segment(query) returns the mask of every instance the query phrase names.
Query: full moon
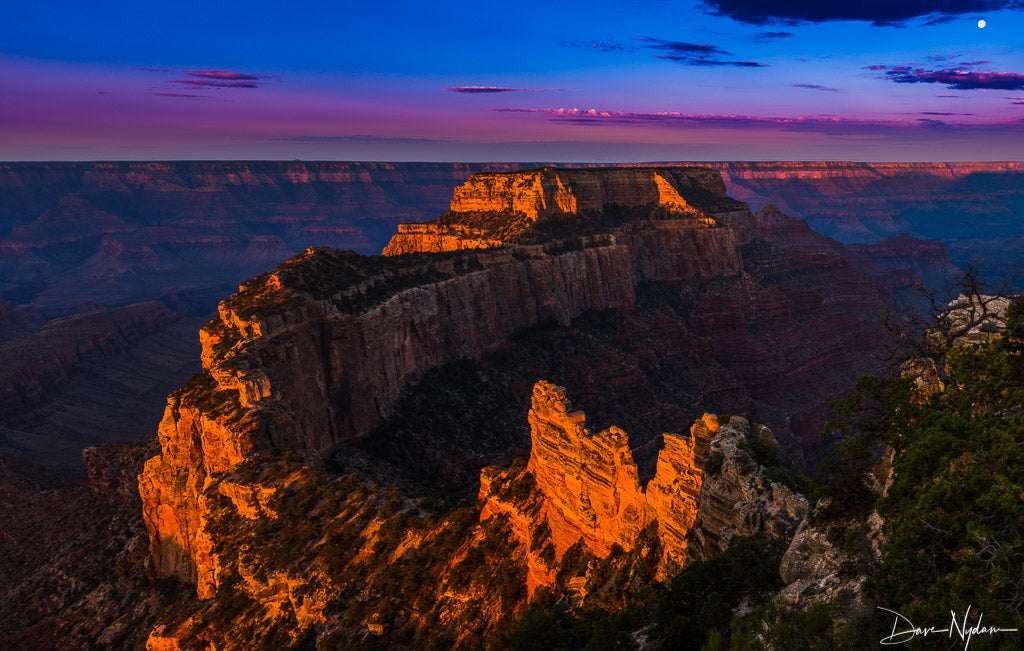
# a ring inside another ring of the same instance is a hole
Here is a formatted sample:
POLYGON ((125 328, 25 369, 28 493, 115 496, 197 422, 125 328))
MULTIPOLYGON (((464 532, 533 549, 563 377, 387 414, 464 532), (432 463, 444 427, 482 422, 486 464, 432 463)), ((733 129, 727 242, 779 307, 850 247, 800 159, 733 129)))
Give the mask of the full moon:
POLYGON ((984 19, 982 19, 978 21, 977 25, 979 29, 983 29, 986 27, 987 23, 984 19))

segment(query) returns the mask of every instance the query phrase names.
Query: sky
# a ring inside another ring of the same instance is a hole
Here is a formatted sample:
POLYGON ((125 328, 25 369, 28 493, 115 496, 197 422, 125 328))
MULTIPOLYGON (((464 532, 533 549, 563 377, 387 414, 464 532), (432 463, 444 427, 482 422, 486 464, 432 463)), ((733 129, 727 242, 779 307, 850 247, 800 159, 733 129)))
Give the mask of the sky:
POLYGON ((1024 146, 1024 0, 516 0, 512 2, 269 2, 264 0, 157 3, 93 0, 7 3, 0 26, 0 160, 301 159, 305 160, 626 162, 688 160, 1019 160, 1024 146))

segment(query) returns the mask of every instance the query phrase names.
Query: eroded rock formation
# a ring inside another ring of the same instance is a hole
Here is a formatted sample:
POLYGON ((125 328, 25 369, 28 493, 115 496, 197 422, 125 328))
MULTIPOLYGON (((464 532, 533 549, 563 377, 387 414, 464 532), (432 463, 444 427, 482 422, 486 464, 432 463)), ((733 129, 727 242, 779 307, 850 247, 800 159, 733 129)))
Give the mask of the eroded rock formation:
MULTIPOLYGON (((202 330, 204 373, 170 398, 160 429, 163 455, 148 462, 140 483, 158 567, 186 580, 196 580, 196 540, 201 528, 203 485, 210 474, 225 471, 256 451, 267 447, 298 450, 314 461, 330 454, 339 444, 360 439, 385 420, 403 388, 431 368, 465 357, 476 357, 503 344, 518 330, 547 321, 565 323, 591 309, 631 310, 635 302, 634 287, 643 281, 678 282, 693 278, 721 278, 741 273, 740 259, 731 229, 690 218, 633 223, 564 247, 559 242, 477 253, 445 260, 365 259, 346 253, 310 250, 271 273, 247 283, 236 297, 221 304, 219 317, 202 330)), ((213 587, 200 583, 201 593, 213 587)))
POLYGON ((655 476, 642 486, 626 433, 614 426, 597 433, 588 428, 585 414, 575 409, 562 388, 543 381, 535 384, 529 416, 532 444, 530 460, 525 469, 500 471, 488 468, 482 473, 480 499, 484 501, 482 519, 505 514, 527 549, 541 527, 546 531, 554 550, 552 559, 545 560, 535 545, 527 558, 530 591, 555 581, 551 568, 573 547, 581 543, 597 558, 604 558, 618 550, 635 549, 651 529, 661 544, 660 576, 670 576, 688 561, 708 559, 721 553, 735 537, 760 533, 789 540, 808 511, 808 500, 784 485, 770 480, 745 449, 746 442, 756 437, 773 440, 770 430, 734 416, 723 426, 714 414, 705 414, 689 428, 689 434, 664 434, 655 476), (533 493, 513 500, 495 488, 507 482, 521 481, 521 472, 533 475, 533 493), (713 468, 705 469, 711 454, 717 457, 713 468))
MULTIPOLYGON (((240 499, 245 490, 220 491, 215 478, 266 448, 293 450, 316 466, 342 446, 363 440, 388 420, 404 390, 433 368, 461 359, 479 359, 506 346, 514 333, 545 323, 567 325, 588 311, 607 310, 626 316, 636 309, 638 286, 722 286, 715 294, 693 293, 675 308, 657 308, 654 319, 665 331, 654 348, 670 360, 682 353, 676 349, 691 336, 703 351, 718 336, 732 372, 761 399, 811 407, 810 418, 846 383, 835 372, 848 364, 838 359, 875 340, 857 316, 870 310, 846 306, 849 316, 826 310, 815 288, 828 286, 836 276, 827 264, 810 280, 803 260, 790 256, 768 269, 775 250, 763 242, 745 245, 755 265, 747 276, 740 244, 753 233, 753 214, 724 195, 720 181, 708 170, 611 170, 601 201, 607 211, 551 218, 538 208, 538 221, 504 240, 503 247, 464 252, 372 258, 328 250, 310 250, 242 286, 238 294, 220 305, 218 317, 202 329, 204 371, 171 396, 160 427, 161 455, 148 461, 139 482, 155 565, 163 573, 197 583, 200 596, 212 595, 220 579, 208 532, 214 501, 240 499), (655 193, 665 203, 622 212, 622 179, 651 183, 634 201, 647 201, 655 193), (821 348, 788 334, 797 323, 843 335, 821 348), (791 387, 807 385, 804 373, 826 364, 830 380, 791 394, 791 387), (682 310, 694 324, 673 323, 669 309, 682 310), (573 229, 559 237, 550 225, 571 223, 573 229), (780 284, 761 286, 758 277, 773 277, 780 284), (768 323, 771 336, 751 332, 768 323), (807 290, 788 287, 798 277, 807 290)), ((704 452, 698 438, 669 438, 656 462, 658 475, 644 493, 625 434, 612 430, 585 454, 610 466, 603 475, 590 475, 590 462, 580 462, 575 475, 559 470, 564 486, 540 481, 565 508, 552 509, 550 528, 559 548, 581 538, 598 553, 635 542, 638 532, 657 520, 672 563, 684 562, 686 537, 700 513, 682 507, 702 489, 694 465, 704 452), (588 506, 576 492, 586 485, 588 506), (679 517, 657 516, 675 508, 679 517)), ((727 514, 706 518, 706 550, 720 550, 733 535, 774 519, 759 505, 737 515, 750 522, 728 531, 727 514)), ((543 479, 548 458, 579 432, 555 428, 551 442, 539 437, 533 467, 543 479)), ((542 170, 513 178, 561 179, 563 205, 574 192, 576 176, 542 170)), ((727 505, 742 493, 771 487, 723 483, 719 488, 727 505)), ((721 400, 739 386, 712 373, 721 400)), ((487 213, 492 224, 520 224, 507 211, 487 213)), ((869 283, 848 292, 862 298, 869 283)), ((502 205, 487 197, 480 206, 502 205)))
POLYGON ((667 559, 681 566, 686 556, 686 537, 697 514, 697 498, 701 488, 701 465, 711 439, 718 431, 718 421, 709 414, 691 428, 690 436, 665 434, 654 478, 642 487, 626 433, 614 426, 601 432, 589 431, 583 412, 574 410, 563 389, 541 381, 534 387, 532 408, 529 415, 533 443, 528 469, 535 476, 538 488, 545 496, 549 505, 546 515, 557 558, 580 539, 599 557, 607 556, 614 545, 627 549, 635 546, 642 530, 657 521, 667 559))

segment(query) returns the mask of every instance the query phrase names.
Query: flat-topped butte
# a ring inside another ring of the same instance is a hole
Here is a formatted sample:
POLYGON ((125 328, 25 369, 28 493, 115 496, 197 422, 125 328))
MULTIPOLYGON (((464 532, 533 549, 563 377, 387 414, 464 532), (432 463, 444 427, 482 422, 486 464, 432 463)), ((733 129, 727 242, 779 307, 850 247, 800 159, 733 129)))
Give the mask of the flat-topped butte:
POLYGON ((747 205, 728 197, 720 174, 708 168, 694 167, 612 167, 588 169, 568 169, 544 167, 520 172, 476 174, 455 190, 449 212, 429 222, 402 224, 383 253, 389 256, 417 252, 433 252, 494 247, 516 243, 536 243, 568 236, 599 232, 640 220, 680 220, 693 227, 736 226, 734 215, 747 213, 747 205))

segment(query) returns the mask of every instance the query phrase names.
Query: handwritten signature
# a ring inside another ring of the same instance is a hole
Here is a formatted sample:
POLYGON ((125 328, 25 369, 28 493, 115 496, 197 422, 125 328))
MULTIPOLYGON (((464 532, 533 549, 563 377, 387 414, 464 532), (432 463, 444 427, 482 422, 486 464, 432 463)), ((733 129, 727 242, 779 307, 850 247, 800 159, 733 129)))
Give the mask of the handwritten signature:
POLYGON ((968 649, 972 638, 976 635, 991 635, 1008 632, 1018 632, 1017 628, 1001 628, 994 626, 983 626, 982 621, 984 616, 983 612, 978 615, 977 622, 972 624, 967 620, 972 607, 968 606, 960 620, 954 611, 950 612, 951 617, 950 624, 947 628, 927 627, 917 627, 905 616, 895 611, 881 607, 877 607, 895 616, 891 634, 878 641, 883 645, 897 645, 906 643, 919 636, 924 637, 943 634, 950 638, 957 636, 964 642, 964 650, 968 649))

